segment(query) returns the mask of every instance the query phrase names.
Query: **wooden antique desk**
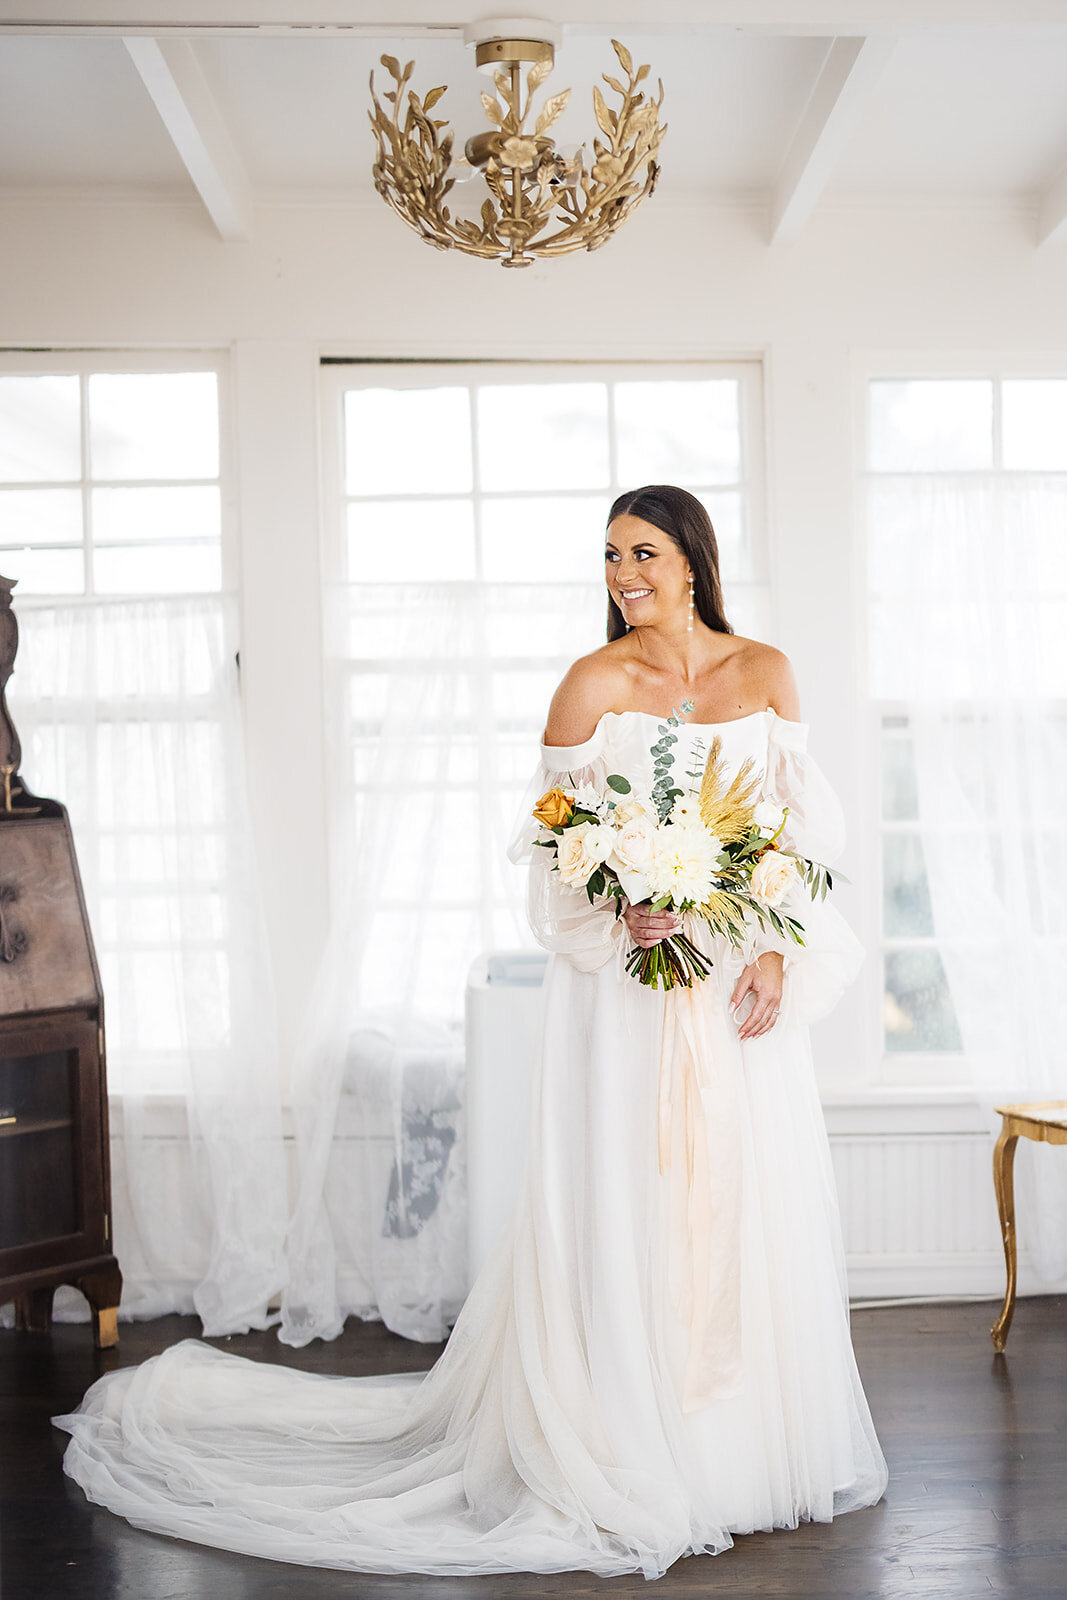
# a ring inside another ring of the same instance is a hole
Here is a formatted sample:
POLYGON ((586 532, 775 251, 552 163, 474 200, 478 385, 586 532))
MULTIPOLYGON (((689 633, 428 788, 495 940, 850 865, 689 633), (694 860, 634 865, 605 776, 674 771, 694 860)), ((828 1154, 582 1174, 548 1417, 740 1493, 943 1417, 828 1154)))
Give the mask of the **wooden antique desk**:
POLYGON ((1015 1148, 1019 1137, 1050 1144, 1067 1144, 1067 1099, 996 1107, 997 1112, 1002 1118, 1002 1129, 995 1148, 993 1162, 994 1179, 1007 1271, 1007 1283, 1002 1310, 990 1333, 997 1353, 1004 1350, 1013 1317, 1017 1284, 1017 1245, 1015 1229, 1013 1175, 1015 1148))

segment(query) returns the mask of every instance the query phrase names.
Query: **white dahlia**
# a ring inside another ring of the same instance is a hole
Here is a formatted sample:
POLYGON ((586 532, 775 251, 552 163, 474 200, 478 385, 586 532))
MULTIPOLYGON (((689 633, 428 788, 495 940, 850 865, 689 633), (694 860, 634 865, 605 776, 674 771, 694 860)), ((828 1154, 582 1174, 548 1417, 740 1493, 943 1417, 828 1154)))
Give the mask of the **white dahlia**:
POLYGON ((717 859, 722 850, 722 842, 699 824, 682 823, 663 827, 657 833, 655 858, 652 875, 654 896, 670 893, 676 906, 687 901, 698 905, 707 898, 715 882, 717 859))

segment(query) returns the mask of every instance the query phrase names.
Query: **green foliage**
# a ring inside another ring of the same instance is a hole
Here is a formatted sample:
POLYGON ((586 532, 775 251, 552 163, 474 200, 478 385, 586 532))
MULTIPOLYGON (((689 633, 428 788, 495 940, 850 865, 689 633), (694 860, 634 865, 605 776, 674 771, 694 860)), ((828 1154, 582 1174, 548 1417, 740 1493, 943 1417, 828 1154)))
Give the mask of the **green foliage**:
MULTIPOLYGON (((812 860, 794 855, 802 880, 807 884, 812 899, 825 899, 827 894, 833 890, 835 879, 829 868, 812 860)), ((845 882, 850 881, 839 873, 838 877, 845 882)))
POLYGON ((654 778, 651 794, 660 824, 667 819, 676 800, 683 796, 684 791, 673 783, 674 747, 678 741, 677 734, 671 731, 681 725, 683 714, 691 713, 695 706, 693 700, 686 700, 680 707, 673 710, 669 718, 658 725, 660 738, 651 748, 654 778))

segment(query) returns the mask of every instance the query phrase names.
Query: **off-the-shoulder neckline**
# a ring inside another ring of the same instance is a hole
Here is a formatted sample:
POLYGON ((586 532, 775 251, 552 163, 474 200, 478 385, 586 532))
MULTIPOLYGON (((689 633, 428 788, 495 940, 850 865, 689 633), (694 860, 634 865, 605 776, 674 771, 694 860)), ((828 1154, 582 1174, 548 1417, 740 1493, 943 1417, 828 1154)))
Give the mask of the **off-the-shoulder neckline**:
MULTIPOLYGON (((716 722, 704 723, 685 720, 678 725, 682 726, 704 729, 720 728, 747 721, 769 714, 777 716, 773 708, 769 707, 737 717, 716 722)), ((658 722, 666 722, 668 718, 655 713, 629 709, 622 712, 607 711, 600 720, 607 716, 617 716, 636 715, 650 718, 658 722)))
MULTIPOLYGON (((807 725, 781 718, 772 706, 763 710, 752 712, 740 717, 710 723, 686 722, 679 725, 702 730, 715 730, 750 721, 755 718, 769 715, 794 727, 802 727, 807 725)), ((628 709, 621 712, 609 711, 602 714, 591 735, 577 745, 567 746, 548 745, 541 741, 542 749, 547 751, 560 750, 579 749, 592 742, 606 718, 611 717, 639 716, 652 719, 657 722, 665 722, 667 718, 658 714, 634 709, 628 709)))

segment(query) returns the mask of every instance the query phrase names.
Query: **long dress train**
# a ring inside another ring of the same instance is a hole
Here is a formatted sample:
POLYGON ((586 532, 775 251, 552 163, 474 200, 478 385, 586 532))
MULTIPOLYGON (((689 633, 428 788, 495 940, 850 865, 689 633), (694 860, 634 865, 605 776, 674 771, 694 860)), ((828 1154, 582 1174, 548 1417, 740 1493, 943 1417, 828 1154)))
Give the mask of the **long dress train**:
MULTIPOLYGON (((639 1570, 653 1579, 686 1553, 723 1551, 734 1534, 822 1519, 878 1500, 887 1476, 851 1349, 837 1203, 805 1025, 831 1005, 858 963, 858 945, 830 903, 796 902, 809 934, 804 948, 788 947, 782 1013, 769 1035, 741 1044, 726 1004, 744 958, 693 926, 717 964, 704 984, 665 996, 625 976, 626 927, 549 871, 548 852, 531 851, 529 909, 537 938, 553 952, 545 982, 543 1036, 523 1194, 509 1231, 476 1283, 441 1358, 429 1373, 356 1379, 313 1376, 244 1360, 191 1340, 96 1382, 75 1414, 55 1419, 71 1435, 64 1466, 89 1497, 143 1528, 279 1560, 379 1572, 474 1573, 584 1569, 606 1576, 639 1570)), ((752 759, 766 797, 789 805, 789 845, 826 862, 840 847, 840 808, 806 751, 806 729, 766 711, 723 724, 682 727, 679 752, 718 733, 731 766, 752 759)), ((650 773, 657 718, 631 712, 605 714, 590 741, 571 749, 545 747, 527 802, 555 783, 650 773)), ((533 830, 522 822, 512 844, 513 859, 529 858, 533 830)))

